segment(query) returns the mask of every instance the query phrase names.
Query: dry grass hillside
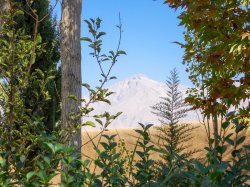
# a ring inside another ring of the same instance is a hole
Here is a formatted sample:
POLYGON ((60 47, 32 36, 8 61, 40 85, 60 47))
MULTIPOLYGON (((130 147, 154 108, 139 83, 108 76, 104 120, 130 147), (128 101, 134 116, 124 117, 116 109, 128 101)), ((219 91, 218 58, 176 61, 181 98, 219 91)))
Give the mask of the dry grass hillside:
MULTIPOLYGON (((105 134, 110 135, 116 134, 118 135, 114 138, 118 142, 122 140, 125 144, 126 149, 130 152, 134 150, 139 136, 133 129, 127 129, 129 128, 125 129, 112 129, 108 131, 102 132, 105 134)), ((93 144, 97 145, 98 142, 100 138, 100 131, 83 131, 83 143, 84 145, 82 151, 84 158, 94 159, 97 156, 95 152, 93 144)), ((190 146, 190 150, 196 148, 196 149, 200 149, 207 145, 207 140, 205 131, 203 127, 199 125, 199 128, 195 129, 193 132, 193 136, 194 138, 189 142, 188 143, 190 146)), ((152 143, 155 143, 159 140, 156 136, 157 132, 156 128, 151 128, 150 134, 151 134, 152 143)), ((194 156, 203 156, 205 152, 201 152, 194 156)), ((151 157, 157 156, 157 155, 153 153, 151 157)), ((101 146, 98 147, 101 148, 101 146)), ((104 140, 103 138, 102 141, 104 140)))
MULTIPOLYGON (((205 156, 205 154, 204 147, 208 146, 208 141, 206 133, 204 126, 198 123, 192 125, 197 127, 192 133, 193 139, 186 143, 190 147, 187 149, 191 150, 196 149, 200 149, 201 151, 195 154, 194 157, 199 158, 201 158, 205 156)), ((135 147, 135 145, 138 139, 138 134, 132 129, 124 128, 126 129, 113 129, 103 132, 105 134, 110 135, 117 134, 116 138, 114 138, 118 141, 122 140, 125 144, 126 149, 129 151, 133 151, 135 147)), ((84 158, 94 159, 97 156, 95 151, 94 148, 93 144, 97 145, 98 142, 100 138, 100 131, 83 131, 83 144, 82 153, 84 158)), ((151 138, 153 143, 156 143, 158 139, 156 136, 157 132, 158 133, 156 128, 151 128, 150 135, 151 133, 151 138)), ((245 132, 247 138, 245 142, 250 142, 250 132, 245 132)), ((229 133, 233 131, 233 130, 229 128, 226 133, 229 133)), ((230 155, 224 155, 227 159, 230 155)), ((98 148, 101 148, 100 144, 98 148)), ((101 139, 102 141, 105 139, 101 139)), ((154 154, 151 156, 155 156, 154 154)))
MULTIPOLYGON (((201 151, 194 154, 193 157, 198 158, 203 158, 207 155, 203 148, 208 145, 207 137, 206 132, 204 126, 197 123, 192 125, 199 127, 193 131, 193 139, 189 142, 186 143, 191 146, 187 149, 191 150, 196 149, 200 149, 201 151)), ((96 147, 97 146, 100 139, 100 134, 101 132, 97 130, 93 130, 95 131, 83 131, 83 141, 82 154, 84 159, 88 159, 92 160, 98 157, 97 156, 97 155, 94 148, 94 143, 96 147)), ((113 129, 103 132, 105 134, 109 135, 118 134, 115 138, 116 141, 123 141, 126 149, 130 152, 134 150, 136 145, 135 145, 138 139, 138 134, 132 129, 127 129, 113 129)), ((155 136, 157 132, 156 128, 151 128, 151 129, 150 133, 152 138, 152 142, 157 142, 157 137, 155 136)), ((152 153, 151 156, 152 159, 158 159, 159 155, 155 153, 152 153)), ((249 132, 245 132, 247 136, 247 138, 245 142, 250 142, 250 136, 249 132)), ((229 149, 225 154, 225 159, 228 159, 230 156, 229 152, 231 151, 229 149)), ((93 172, 94 169, 94 165, 93 162, 90 168, 93 172)), ((57 176, 55 182, 59 180, 59 176, 57 176)), ((96 168, 95 172, 99 172, 98 168, 96 168)), ((233 130, 228 129, 228 133, 233 130)), ((99 149, 101 149, 101 145, 99 145, 99 149)), ((101 139, 102 142, 105 139, 101 139)), ((120 150, 119 146, 117 149, 120 150)), ((135 157, 135 161, 136 159, 138 157, 135 157)))

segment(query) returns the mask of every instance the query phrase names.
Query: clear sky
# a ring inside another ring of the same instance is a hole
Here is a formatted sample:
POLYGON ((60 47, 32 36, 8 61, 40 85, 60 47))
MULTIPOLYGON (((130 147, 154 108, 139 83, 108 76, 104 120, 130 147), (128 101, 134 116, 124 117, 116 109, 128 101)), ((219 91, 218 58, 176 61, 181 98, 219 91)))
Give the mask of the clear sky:
MULTIPOLYGON (((123 29, 122 38, 121 49, 126 51, 127 55, 120 58, 117 63, 112 72, 112 74, 118 78, 115 82, 140 73, 144 74, 153 79, 164 82, 170 71, 175 67, 178 69, 180 78, 182 84, 187 85, 191 84, 188 79, 188 75, 185 71, 185 67, 182 63, 183 48, 171 42, 177 41, 182 42, 183 40, 182 32, 184 31, 183 27, 178 26, 179 22, 177 18, 179 11, 176 12, 163 3, 163 0, 83 0, 82 20, 99 17, 103 20, 102 25, 102 30, 108 34, 103 39, 104 43, 103 48, 104 51, 115 50, 118 41, 119 35, 118 29, 116 27, 119 21, 119 11, 121 15, 123 29)), ((98 81, 100 77, 100 72, 94 59, 89 54, 90 51, 87 45, 84 41, 82 44, 82 68, 83 82, 86 82, 92 85, 98 85, 98 81)), ((83 21, 82 24, 82 36, 89 36, 87 26, 83 21)), ((60 15, 59 7, 57 7, 56 12, 60 15)))

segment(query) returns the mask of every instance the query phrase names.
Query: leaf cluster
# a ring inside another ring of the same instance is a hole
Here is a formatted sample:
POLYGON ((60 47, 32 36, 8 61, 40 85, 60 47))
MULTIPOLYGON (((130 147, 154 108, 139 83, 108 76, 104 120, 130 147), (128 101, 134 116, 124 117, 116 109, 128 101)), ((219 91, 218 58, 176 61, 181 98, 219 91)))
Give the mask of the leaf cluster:
MULTIPOLYGON (((183 10, 179 16, 180 24, 185 27, 185 31, 184 35, 185 43, 180 45, 185 49, 185 53, 183 57, 183 63, 186 64, 190 79, 197 88, 190 90, 187 102, 193 105, 195 109, 200 108, 208 118, 213 115, 225 115, 227 111, 230 107, 238 107, 240 103, 249 99, 249 95, 248 90, 250 86, 249 77, 250 68, 249 63, 249 48, 250 43, 249 32, 249 21, 250 17, 248 0, 218 1, 207 0, 203 1, 189 1, 167 0, 164 2, 174 9, 183 8, 183 10)), ((249 105, 243 109, 249 113, 249 105)), ((247 117, 244 113, 243 116, 247 117)))

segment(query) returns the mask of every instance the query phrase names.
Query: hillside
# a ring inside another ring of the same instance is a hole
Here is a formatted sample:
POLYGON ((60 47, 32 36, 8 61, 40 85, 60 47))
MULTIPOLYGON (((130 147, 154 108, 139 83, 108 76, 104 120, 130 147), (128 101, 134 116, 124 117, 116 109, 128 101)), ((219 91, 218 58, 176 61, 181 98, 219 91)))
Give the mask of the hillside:
MULTIPOLYGON (((165 97, 167 88, 165 83, 160 82, 153 80, 143 74, 139 74, 128 78, 109 87, 109 91, 116 92, 110 96, 111 105, 104 103, 99 103, 92 106, 96 109, 94 114, 99 114, 107 111, 111 113, 123 112, 121 116, 112 123, 110 127, 115 128, 134 128, 138 126, 138 122, 145 124, 151 123, 157 125, 159 125, 158 117, 151 113, 151 106, 152 106, 160 101, 160 97, 165 97)), ((197 112, 193 111, 189 112, 187 117, 182 119, 182 121, 191 122, 198 121, 197 112)), ((187 89, 187 86, 180 85, 179 89, 183 92, 184 96, 187 89)))

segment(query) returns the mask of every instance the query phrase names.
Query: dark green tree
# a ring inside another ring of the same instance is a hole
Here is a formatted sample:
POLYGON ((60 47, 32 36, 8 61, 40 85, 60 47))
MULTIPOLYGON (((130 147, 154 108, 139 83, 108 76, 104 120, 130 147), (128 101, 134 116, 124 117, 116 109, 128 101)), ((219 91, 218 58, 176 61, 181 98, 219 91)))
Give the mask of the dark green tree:
POLYGON ((59 47, 59 34, 57 26, 56 18, 51 15, 52 11, 51 9, 49 0, 41 0, 32 2, 24 0, 13 0, 14 4, 16 8, 22 10, 24 14, 15 18, 17 23, 17 29, 24 29, 25 34, 29 35, 34 38, 37 33, 37 40, 42 40, 43 45, 43 49, 40 54, 36 56, 34 64, 31 67, 31 73, 39 69, 43 73, 45 77, 49 75, 52 76, 50 80, 46 85, 46 92, 49 98, 42 95, 36 95, 33 93, 39 92, 40 87, 36 85, 36 81, 31 82, 29 86, 23 94, 23 98, 27 107, 31 109, 30 112, 30 116, 38 116, 43 118, 43 122, 45 125, 48 132, 52 131, 55 127, 55 123, 60 119, 60 83, 60 79, 61 75, 59 65, 60 54, 59 47), (39 21, 38 26, 36 32, 36 17, 39 21), (37 90, 35 91, 29 91, 31 90, 37 90))
POLYGON ((166 80, 166 84, 168 88, 166 95, 166 97, 161 97, 161 101, 152 107, 153 113, 159 117, 159 121, 161 122, 161 126, 157 127, 158 133, 157 135, 158 139, 158 145, 164 152, 163 157, 162 155, 163 161, 159 162, 159 167, 162 167, 158 170, 159 172, 159 177, 163 177, 174 168, 179 167, 179 163, 181 159, 185 159, 190 157, 193 154, 199 150, 192 150, 190 151, 186 149, 191 146, 186 143, 192 139, 192 132, 196 127, 192 126, 189 124, 180 124, 179 120, 187 116, 189 109, 185 103, 182 92, 179 89, 179 79, 178 74, 176 69, 171 70, 171 76, 166 80))
MULTIPOLYGON (((22 104, 18 109, 23 109, 24 113, 18 113, 24 117, 18 119, 26 118, 25 124, 28 121, 39 121, 39 126, 33 125, 35 126, 27 131, 34 136, 39 136, 44 133, 52 135, 56 123, 60 118, 60 109, 59 105, 60 91, 60 70, 58 62, 60 57, 59 48, 59 41, 58 32, 56 28, 56 23, 55 19, 52 19, 51 12, 48 0, 34 1, 34 2, 22 0, 12 0, 14 1, 9 1, 10 5, 8 10, 9 14, 7 17, 2 17, 12 23, 6 24, 7 30, 13 32, 13 37, 9 37, 17 42, 16 46, 23 35, 32 41, 32 47, 29 58, 29 63, 21 60, 21 61, 26 68, 22 69, 26 72, 16 71, 12 83, 8 82, 6 86, 9 87, 16 87, 21 88, 18 92, 18 98, 22 104), (25 78, 20 76, 21 74, 25 74, 25 78), (16 14, 13 12, 19 12, 16 14)), ((34 166, 34 160, 42 151, 40 144, 33 144, 32 139, 21 143, 26 147, 30 147, 28 152, 26 152, 27 158, 30 162, 26 162, 24 166, 34 166)), ((6 124, 10 124, 12 130, 19 133, 10 136, 14 139, 22 141, 22 135, 21 131, 23 130, 22 123, 14 119, 14 117, 9 117, 13 119, 13 124, 6 121, 6 124)), ((13 59, 9 60, 10 62, 15 63, 18 67, 19 59, 24 57, 20 51, 16 58, 13 53, 13 59)), ((0 76, 1 77, 5 78, 7 70, 2 69, 0 76)), ((1 37, 9 42, 7 34, 1 37)), ((10 95, 11 95, 18 90, 13 88, 10 95)), ((9 68, 14 67, 13 64, 8 64, 9 68)), ((8 109, 4 112, 7 114, 8 109)), ((4 100, 8 103, 8 99, 4 100)))

